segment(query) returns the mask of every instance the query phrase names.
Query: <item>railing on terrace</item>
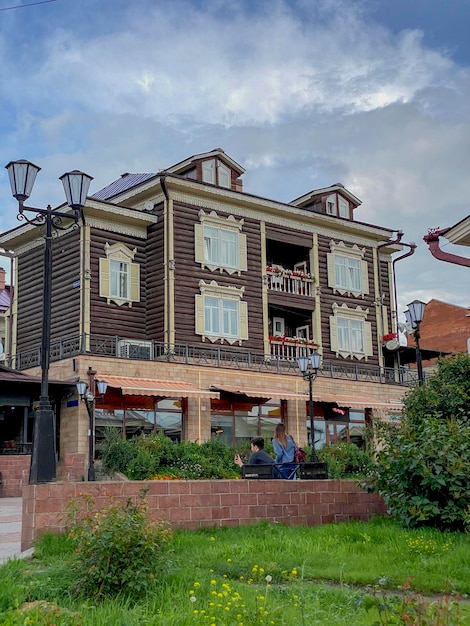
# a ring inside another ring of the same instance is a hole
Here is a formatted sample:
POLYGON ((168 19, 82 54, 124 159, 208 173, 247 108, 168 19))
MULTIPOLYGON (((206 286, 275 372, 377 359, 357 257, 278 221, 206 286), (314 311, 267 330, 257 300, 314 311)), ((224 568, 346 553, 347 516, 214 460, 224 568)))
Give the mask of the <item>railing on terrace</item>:
POLYGON ((292 361, 296 362, 299 357, 307 357, 314 350, 319 347, 316 343, 300 339, 288 337, 279 338, 271 337, 270 340, 270 354, 271 358, 276 359, 292 361))
MULTIPOLYGON (((153 361, 161 361, 233 369, 300 375, 296 359, 283 359, 279 357, 266 358, 263 354, 250 351, 239 351, 213 345, 196 347, 185 344, 168 344, 155 341, 135 341, 116 336, 92 335, 88 337, 78 335, 51 342, 51 362, 73 357, 81 354, 153 361), (123 342, 128 342, 130 350, 122 351, 123 342)), ((413 386, 418 384, 417 371, 402 367, 396 369, 380 367, 366 364, 324 360, 317 376, 322 377, 413 386)), ((22 352, 6 361, 7 366, 22 370, 40 366, 40 348, 22 352)))
POLYGON ((266 273, 268 289, 274 291, 289 294, 311 297, 313 292, 313 279, 309 277, 293 274, 288 272, 281 273, 268 269, 266 273))

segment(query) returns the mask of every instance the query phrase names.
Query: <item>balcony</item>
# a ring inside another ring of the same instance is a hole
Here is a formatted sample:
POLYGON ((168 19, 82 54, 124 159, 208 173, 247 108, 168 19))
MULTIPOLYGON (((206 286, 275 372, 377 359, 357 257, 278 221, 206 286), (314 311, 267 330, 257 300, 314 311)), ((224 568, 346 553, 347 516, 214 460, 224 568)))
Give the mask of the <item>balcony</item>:
MULTIPOLYGON (((119 359, 137 359, 145 361, 155 361, 261 372, 275 374, 277 373, 298 376, 298 367, 295 355, 297 351, 315 349, 316 344, 310 343, 289 344, 289 342, 272 342, 279 351, 278 343, 284 344, 283 352, 270 358, 261 353, 218 346, 191 346, 187 344, 168 344, 163 342, 151 341, 152 348, 149 353, 140 350, 135 353, 123 352, 120 347, 124 338, 92 334, 88 336, 82 335, 69 336, 51 342, 51 363, 80 355, 91 355, 111 357, 119 359), (293 356, 287 359, 290 349, 293 356)), ((405 367, 393 368, 386 368, 365 364, 324 360, 317 376, 339 379, 361 380, 372 382, 414 386, 418 384, 416 372, 405 367)), ((21 352, 6 360, 6 365, 19 371, 40 366, 40 347, 21 352)))
POLYGON ((284 361, 292 361, 296 363, 299 357, 305 357, 310 355, 312 351, 317 349, 318 345, 314 342, 302 338, 279 336, 272 336, 269 338, 270 346, 270 356, 272 359, 276 359, 284 361))
POLYGON ((291 295, 299 295, 312 297, 313 291, 313 278, 310 273, 300 270, 292 270, 284 268, 280 266, 267 266, 266 271, 268 289, 274 291, 291 295))

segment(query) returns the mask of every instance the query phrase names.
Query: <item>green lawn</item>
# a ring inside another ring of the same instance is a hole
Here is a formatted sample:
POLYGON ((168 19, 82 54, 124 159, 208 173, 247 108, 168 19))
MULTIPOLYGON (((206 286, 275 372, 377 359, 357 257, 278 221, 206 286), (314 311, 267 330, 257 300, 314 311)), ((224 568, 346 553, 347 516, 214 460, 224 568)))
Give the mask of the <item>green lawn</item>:
POLYGON ((151 594, 134 604, 124 595, 97 603, 74 597, 74 578, 67 563, 70 548, 62 538, 45 536, 37 546, 36 557, 29 561, 12 561, 0 567, 0 624, 8 626, 70 625, 123 626, 151 625, 160 626, 250 626, 255 625, 288 626, 397 624, 446 625, 470 624, 470 613, 465 597, 470 591, 470 534, 445 534, 432 530, 407 531, 388 519, 377 519, 367 523, 336 524, 311 528, 263 524, 247 527, 175 532, 168 565, 151 594), (404 598, 401 586, 411 584, 406 610, 410 613, 422 611, 421 621, 395 621, 403 610, 392 606, 394 597, 404 598), (443 607, 439 595, 464 596, 459 603, 464 615, 456 616, 457 606, 443 607), (27 615, 19 609, 26 602, 33 602, 27 615), (48 601, 51 605, 36 605, 37 600, 48 601), (379 614, 376 605, 381 604, 384 610, 379 614))

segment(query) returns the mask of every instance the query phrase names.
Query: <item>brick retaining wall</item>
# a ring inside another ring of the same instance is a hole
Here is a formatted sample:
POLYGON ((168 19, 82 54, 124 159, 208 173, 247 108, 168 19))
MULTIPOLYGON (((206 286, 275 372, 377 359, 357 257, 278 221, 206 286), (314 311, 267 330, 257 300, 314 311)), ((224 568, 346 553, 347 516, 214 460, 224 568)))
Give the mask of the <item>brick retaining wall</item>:
POLYGON ((0 472, 2 480, 0 487, 0 497, 21 497, 23 484, 27 484, 29 480, 29 472, 31 460, 31 455, 11 455, 0 455, 0 472))
POLYGON ((174 528, 196 529, 202 527, 239 526, 264 520, 292 525, 312 526, 335 522, 346 522, 352 520, 367 520, 376 515, 386 513, 385 504, 378 495, 366 493, 352 481, 328 480, 300 480, 294 481, 272 480, 200 480, 196 481, 152 481, 55 483, 24 486, 23 492, 22 550, 31 547, 38 536, 45 531, 60 532, 64 530, 65 521, 61 515, 70 499, 86 494, 92 495, 98 509, 104 508, 110 503, 110 496, 115 500, 136 502, 142 489, 148 489, 146 498, 151 515, 155 520, 168 520, 174 528))

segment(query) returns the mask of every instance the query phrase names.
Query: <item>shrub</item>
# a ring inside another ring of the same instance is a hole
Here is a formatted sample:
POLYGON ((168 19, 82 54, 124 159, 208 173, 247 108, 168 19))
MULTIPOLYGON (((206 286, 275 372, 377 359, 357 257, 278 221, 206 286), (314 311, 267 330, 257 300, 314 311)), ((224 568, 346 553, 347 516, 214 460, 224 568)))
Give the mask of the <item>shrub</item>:
POLYGON ((390 513, 396 517, 406 526, 432 526, 442 530, 465 530, 469 525, 470 497, 470 423, 456 419, 440 420, 433 418, 424 418, 418 423, 405 419, 401 426, 382 427, 379 436, 379 442, 382 448, 376 457, 378 462, 369 490, 375 490, 384 498, 390 513))
POLYGON ((106 433, 105 440, 103 447, 103 454, 102 458, 103 466, 109 470, 125 473, 132 459, 136 457, 137 451, 134 440, 126 441, 116 429, 109 429, 106 433))
POLYGON ((122 593, 133 598, 140 597, 157 584, 164 568, 172 535, 169 528, 165 523, 153 522, 149 519, 147 507, 143 493, 139 501, 135 506, 130 500, 125 504, 115 503, 105 510, 96 511, 92 498, 84 496, 79 503, 73 499, 67 506, 68 536, 75 546, 75 551, 70 565, 76 581, 75 591, 80 597, 99 598, 112 597, 122 593))
POLYGON ((360 475, 365 476, 372 470, 374 464, 370 457, 369 453, 357 447, 355 444, 346 442, 336 442, 327 445, 320 449, 317 454, 320 460, 328 464, 328 473, 331 478, 342 478, 360 475))

